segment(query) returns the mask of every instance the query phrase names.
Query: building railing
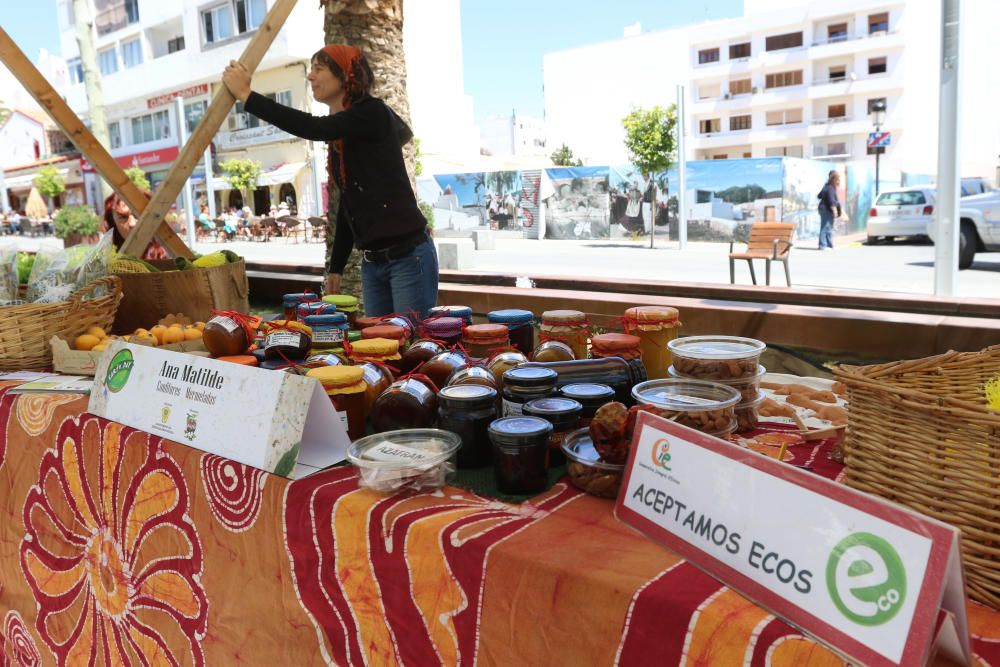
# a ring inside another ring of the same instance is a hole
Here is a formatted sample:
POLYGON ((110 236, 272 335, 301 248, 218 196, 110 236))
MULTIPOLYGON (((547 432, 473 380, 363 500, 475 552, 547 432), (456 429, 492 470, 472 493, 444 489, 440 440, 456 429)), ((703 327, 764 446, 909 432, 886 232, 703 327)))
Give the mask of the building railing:
POLYGON ((814 125, 824 125, 848 122, 852 121, 852 117, 848 116, 843 116, 839 117, 819 118, 815 118, 810 122, 814 125))
POLYGON ((887 30, 883 31, 878 31, 871 33, 867 33, 857 34, 849 33, 845 36, 840 36, 830 37, 813 41, 811 46, 820 46, 833 43, 837 43, 867 39, 873 39, 883 37, 890 35, 897 34, 898 30, 887 30))

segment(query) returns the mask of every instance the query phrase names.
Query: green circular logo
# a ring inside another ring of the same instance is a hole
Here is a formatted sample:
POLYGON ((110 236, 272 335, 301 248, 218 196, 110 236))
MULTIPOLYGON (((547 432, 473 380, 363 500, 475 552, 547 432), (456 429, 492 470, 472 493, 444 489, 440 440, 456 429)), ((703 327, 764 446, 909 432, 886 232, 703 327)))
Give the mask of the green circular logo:
POLYGON ((877 626, 887 623, 897 615, 905 600, 907 583, 905 567, 897 552, 885 539, 869 533, 859 532, 845 538, 831 551, 826 570, 826 581, 831 598, 840 612, 851 621, 864 626, 877 626))
POLYGON ((113 356, 109 364, 106 376, 105 384, 108 390, 113 393, 117 393, 124 387, 128 380, 132 369, 134 365, 134 359, 131 351, 127 349, 123 349, 113 356))

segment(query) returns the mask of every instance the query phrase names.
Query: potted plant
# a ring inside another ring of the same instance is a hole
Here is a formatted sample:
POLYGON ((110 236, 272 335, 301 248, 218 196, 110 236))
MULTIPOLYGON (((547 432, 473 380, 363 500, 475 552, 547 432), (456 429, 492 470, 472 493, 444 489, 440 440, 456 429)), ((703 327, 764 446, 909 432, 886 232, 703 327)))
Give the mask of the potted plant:
POLYGON ((66 207, 57 213, 53 221, 56 236, 62 239, 65 247, 86 243, 94 243, 98 240, 99 224, 100 219, 89 206, 78 205, 66 207))

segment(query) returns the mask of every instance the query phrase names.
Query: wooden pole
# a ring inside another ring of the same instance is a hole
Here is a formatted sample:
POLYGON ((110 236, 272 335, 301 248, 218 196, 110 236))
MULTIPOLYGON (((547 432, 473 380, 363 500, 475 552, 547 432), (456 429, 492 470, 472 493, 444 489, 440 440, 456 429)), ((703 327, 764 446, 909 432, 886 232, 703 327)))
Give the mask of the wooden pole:
MULTIPOLYGON (((0 59, 35 99, 49 114, 60 129, 93 166, 97 172, 127 204, 136 215, 141 214, 147 205, 147 197, 131 181, 107 150, 94 136, 51 85, 19 48, 4 29, 0 26, 0 59)), ((192 258, 193 254, 167 224, 155 231, 159 242, 176 256, 192 258)), ((152 236, 151 234, 137 255, 144 251, 152 236)))
MULTIPOLYGON (((175 200, 183 185, 200 161, 204 152, 228 115, 236 100, 223 84, 217 88, 209 107, 169 171, 165 180, 143 211, 138 223, 130 234, 122 248, 123 252, 131 254, 146 247, 157 228, 164 224, 164 217, 170 206, 175 200)), ((240 59, 251 73, 255 71, 295 5, 297 0, 277 0, 250 41, 240 59)), ((189 224, 197 223, 193 219, 189 224)))

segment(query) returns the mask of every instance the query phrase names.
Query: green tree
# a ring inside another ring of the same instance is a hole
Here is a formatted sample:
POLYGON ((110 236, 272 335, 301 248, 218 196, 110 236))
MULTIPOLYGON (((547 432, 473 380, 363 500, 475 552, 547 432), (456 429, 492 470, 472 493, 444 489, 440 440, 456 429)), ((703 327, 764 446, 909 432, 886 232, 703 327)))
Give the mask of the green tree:
MULTIPOLYGON (((677 123, 676 112, 676 104, 666 108, 657 105, 650 109, 636 108, 621 121, 626 132, 625 145, 630 160, 650 182, 656 175, 667 171, 674 165, 676 158, 675 128, 677 123)), ((650 247, 654 246, 655 217, 658 205, 656 187, 652 192, 650 247)))
POLYGON ((65 180, 56 167, 49 166, 39 169, 34 179, 34 185, 42 195, 50 199, 58 196, 65 191, 65 180))
POLYGON ((551 154, 550 158, 554 166, 583 166, 583 161, 575 157, 572 150, 564 143, 551 154))
POLYGON ((235 158, 221 162, 219 166, 225 173, 224 177, 231 187, 241 192, 244 202, 252 201, 252 192, 257 186, 262 167, 260 162, 248 159, 235 158))
POLYGON ((417 177, 421 176, 423 171, 421 141, 419 138, 414 138, 413 142, 414 144, 415 163, 414 168, 414 175, 417 177))
POLYGON ((131 182, 138 188, 147 192, 151 190, 151 185, 144 172, 139 166, 134 166, 124 170, 131 182))
POLYGON ((80 206, 69 206, 60 210, 53 219, 55 234, 58 238, 65 239, 74 235, 79 235, 85 237, 97 234, 99 227, 99 219, 90 206, 78 205, 80 206))

